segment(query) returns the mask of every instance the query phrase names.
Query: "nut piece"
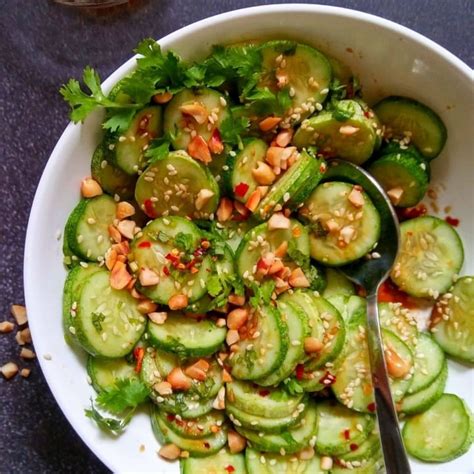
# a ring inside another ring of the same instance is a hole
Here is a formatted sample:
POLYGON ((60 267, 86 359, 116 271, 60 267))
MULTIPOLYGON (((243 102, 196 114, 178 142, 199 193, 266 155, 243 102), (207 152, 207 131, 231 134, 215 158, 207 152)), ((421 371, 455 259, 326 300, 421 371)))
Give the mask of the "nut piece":
POLYGON ((347 244, 349 244, 353 238, 356 232, 354 227, 349 225, 342 228, 339 234, 340 238, 341 239, 347 244))
POLYGON ((127 286, 132 279, 132 277, 129 273, 124 262, 117 261, 112 269, 110 276, 110 283, 111 287, 118 290, 123 289, 127 286))
POLYGON ((159 283, 160 279, 158 274, 152 270, 148 268, 145 267, 140 270, 139 277, 140 284, 145 287, 146 286, 151 286, 156 285, 159 283))
POLYGON ((7 333, 12 332, 15 326, 14 325, 14 324, 9 321, 4 321, 0 323, 0 333, 7 333))
POLYGON ((291 224, 290 220, 286 217, 285 217, 283 213, 279 212, 272 215, 268 222, 268 229, 270 230, 283 229, 289 229, 291 224))
POLYGON ((234 305, 239 306, 243 306, 245 303, 246 299, 244 295, 242 295, 230 294, 228 298, 228 302, 234 305))
POLYGON ((153 385, 153 389, 158 393, 163 396, 170 395, 173 393, 172 387, 170 383, 166 381, 162 381, 153 385))
POLYGON ((232 330, 237 330, 241 328, 246 322, 248 318, 249 314, 248 309, 242 308, 238 308, 233 310, 228 314, 227 319, 227 327, 232 330))
POLYGON ((122 220, 135 214, 135 210, 134 206, 129 203, 125 201, 124 201, 117 203, 116 214, 117 219, 122 220))
POLYGON ((351 136, 357 133, 360 129, 357 127, 356 127, 349 125, 344 125, 339 128, 339 133, 345 136, 351 136))
POLYGON ((310 286, 310 284, 308 280, 303 272, 301 268, 298 267, 292 271, 289 277, 288 282, 292 287, 297 288, 306 288, 310 286))
POLYGON ((105 256, 105 265, 108 270, 112 270, 115 265, 117 261, 117 255, 118 257, 116 250, 109 248, 106 253, 105 256))
POLYGON ((304 341, 304 349, 306 353, 311 354, 316 353, 322 350, 323 346, 324 347, 322 342, 316 338, 314 337, 306 337, 304 341))
POLYGON ((208 146, 210 150, 213 154, 221 154, 224 149, 224 145, 221 138, 219 131, 217 128, 215 128, 208 142, 208 146))
POLYGON ((173 94, 167 91, 165 92, 153 95, 153 101, 156 103, 160 104, 164 104, 168 102, 172 99, 173 95, 173 94))
POLYGON ((29 376, 31 372, 31 369, 27 368, 23 368, 22 370, 21 368, 20 375, 24 378, 30 377, 29 376))
POLYGON ((181 453, 181 449, 177 446, 173 443, 162 446, 158 452, 159 455, 163 458, 169 460, 175 460, 179 458, 181 453))
POLYGON ((222 372, 222 379, 224 383, 231 382, 232 382, 233 379, 232 378, 228 371, 225 369, 223 369, 222 372))
POLYGON ((320 466, 321 469, 325 471, 332 469, 333 465, 333 461, 331 457, 325 456, 324 455, 321 459, 320 466))
POLYGON ((121 235, 126 238, 130 240, 134 238, 134 232, 136 225, 135 221, 131 220, 123 220, 118 223, 117 228, 121 235))
POLYGON ((147 314, 151 313, 156 312, 157 306, 158 308, 157 304, 152 301, 148 299, 139 302, 137 306, 138 311, 142 314, 147 314))
POLYGON ((82 196, 86 198, 90 198, 98 196, 103 194, 102 188, 101 187, 99 183, 92 178, 88 177, 88 178, 83 179, 81 183, 81 192, 82 196))
POLYGON ((151 321, 156 324, 164 324, 167 318, 167 312, 150 312, 152 313, 148 313, 148 316, 151 321))
POLYGON ((195 202, 195 206, 198 211, 203 209, 204 207, 215 194, 215 193, 208 189, 201 189, 198 193, 195 202))
POLYGON ((286 254, 288 249, 288 241, 285 241, 281 243, 275 251, 275 256, 279 258, 283 258, 286 254))
POLYGON ((1 367, 0 366, 0 371, 4 377, 8 380, 15 376, 18 372, 18 367, 15 363, 11 362, 9 362, 1 367))
POLYGON ((261 161, 257 162, 257 168, 252 169, 252 175, 258 184, 263 185, 270 185, 276 180, 276 176, 271 167, 267 164, 261 161))
POLYGON ((402 358, 392 349, 385 350, 385 358, 388 372, 392 377, 397 378, 401 378, 408 374, 410 370, 410 364, 402 358))
POLYGON ((225 386, 224 386, 220 388, 218 393, 214 401, 212 407, 218 410, 224 410, 225 408, 225 395, 226 391, 225 390, 225 386))
POLYGON ((17 344, 21 346, 32 342, 31 335, 29 328, 24 328, 26 329, 17 332, 15 336, 15 337, 17 344))
POLYGON ((293 130, 291 129, 281 131, 276 137, 275 140, 276 145, 283 148, 289 145, 293 136, 293 130))
POLYGON ((184 373, 181 368, 175 366, 168 375, 166 379, 168 383, 170 383, 174 391, 175 390, 188 390, 191 386, 191 381, 184 373))
POLYGON ((309 460, 313 458, 315 454, 315 451, 313 447, 309 446, 300 451, 300 452, 298 456, 300 460, 309 460))
POLYGON ((230 346, 233 344, 234 344, 240 340, 240 337, 238 331, 234 329, 230 329, 227 333, 226 337, 226 341, 229 346, 230 346))
POLYGON ((266 132, 270 131, 271 130, 275 127, 282 121, 282 117, 268 117, 259 122, 259 127, 261 131, 266 132))
POLYGON ((362 189, 359 185, 355 185, 352 189, 348 196, 349 201, 354 207, 359 208, 363 207, 364 203, 364 198, 362 193, 362 189))
POLYGON ((211 162, 212 158, 208 145, 204 139, 201 135, 197 135, 190 141, 188 145, 187 150, 190 156, 197 160, 207 164, 211 162))
POLYGON ((404 190, 400 187, 396 187, 387 191, 387 195, 388 195, 393 205, 398 205, 404 193, 404 190))
POLYGON ((186 295, 182 294, 176 294, 178 295, 174 295, 169 299, 168 304, 171 310, 176 310, 183 309, 188 306, 188 298, 186 295))
POLYGON ((26 307, 22 305, 12 305, 11 308, 11 313, 12 315, 15 319, 17 324, 21 326, 21 325, 26 324, 28 320, 27 317, 26 307))
POLYGON ((220 201, 218 208, 216 212, 217 218, 219 222, 224 222, 230 219, 232 214, 233 208, 233 201, 226 197, 223 197, 220 201))
POLYGON ((260 191, 257 188, 256 190, 252 192, 247 201, 245 204, 245 207, 252 212, 254 212, 259 204, 261 199, 260 191))
POLYGON ((325 222, 325 225, 327 229, 330 233, 339 231, 340 227, 340 226, 335 219, 330 219, 325 222))
POLYGON ((179 107, 180 110, 183 115, 187 115, 192 117, 197 123, 201 125, 205 123, 208 119, 209 114, 207 108, 198 102, 194 102, 189 104, 185 104, 179 107))
POLYGON ((36 358, 36 354, 31 350, 26 348, 22 348, 20 352, 20 357, 24 359, 30 360, 36 358))
POLYGON ((235 431, 229 429, 228 434, 228 443, 230 452, 234 454, 243 451, 245 448, 247 443, 245 438, 235 431))
POLYGON ((194 364, 186 368, 184 372, 189 377, 196 380, 201 381, 205 381, 207 376, 207 372, 209 368, 209 363, 203 359, 201 359, 194 364))

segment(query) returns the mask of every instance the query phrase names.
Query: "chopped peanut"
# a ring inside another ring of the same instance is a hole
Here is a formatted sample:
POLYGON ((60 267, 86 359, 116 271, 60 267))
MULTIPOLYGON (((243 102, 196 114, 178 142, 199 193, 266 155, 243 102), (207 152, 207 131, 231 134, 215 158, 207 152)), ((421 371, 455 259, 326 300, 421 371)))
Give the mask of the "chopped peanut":
POLYGON ((175 460, 179 458, 181 453, 181 449, 177 446, 173 443, 162 446, 158 452, 159 455, 163 458, 169 460, 175 460))
POLYGON ((333 465, 333 460, 332 458, 327 456, 323 456, 321 459, 320 466, 321 469, 325 471, 332 469, 333 465))
POLYGON ((245 207, 246 206, 238 201, 234 201, 234 205, 235 209, 238 213, 239 214, 245 218, 248 217, 249 213, 249 210, 245 207))
POLYGON ((339 128, 339 133, 345 136, 351 136, 357 133, 360 129, 357 127, 356 127, 349 125, 344 125, 339 128))
POLYGON ((226 337, 226 341, 229 346, 233 345, 234 344, 240 340, 240 337, 238 331, 234 329, 230 329, 227 333, 226 337))
POLYGON ((277 294, 280 294, 286 291, 290 288, 289 284, 281 278, 277 277, 276 279, 275 277, 275 290, 277 294))
POLYGON ((252 169, 252 175, 256 182, 260 185, 270 185, 276 180, 276 176, 271 167, 267 164, 261 161, 257 162, 257 168, 252 169))
POLYGON ((352 189, 348 196, 349 201, 354 207, 359 208, 363 207, 364 203, 364 198, 362 193, 362 189, 359 185, 355 185, 352 189))
POLYGON ((114 242, 119 243, 122 241, 122 236, 121 234, 115 226, 111 225, 109 225, 108 230, 109 235, 112 239, 114 242))
POLYGON ((314 337, 306 337, 304 340, 304 349, 306 353, 311 354, 316 353, 321 351, 324 346, 322 342, 316 338, 314 337))
POLYGON ((101 187, 99 183, 92 178, 88 177, 88 178, 83 179, 81 183, 81 192, 82 196, 86 198, 90 198, 98 196, 103 194, 102 188, 101 187))
POLYGON ((259 122, 259 127, 261 131, 266 132, 270 131, 271 130, 277 126, 282 120, 282 118, 280 117, 268 117, 259 122))
POLYGON ((0 323, 0 333, 7 333, 12 332, 15 326, 14 325, 14 324, 9 321, 4 321, 0 323))
POLYGON ((169 306, 171 310, 175 310, 184 309, 187 305, 188 307, 188 298, 186 295, 182 294, 176 294, 171 297, 168 302, 168 306, 169 306))
POLYGON ((385 350, 385 358, 388 372, 392 377, 397 378, 401 378, 408 374, 410 370, 410 364, 398 355, 393 349, 385 350))
POLYGON ((11 308, 11 313, 12 315, 15 319, 16 323, 20 326, 27 323, 28 320, 27 317, 26 307, 22 305, 12 305, 11 308))
POLYGON ((253 191, 245 204, 245 207, 253 213, 256 209, 259 203, 260 203, 261 197, 259 190, 258 189, 254 191, 253 191))
POLYGON ((130 247, 128 241, 123 241, 119 243, 113 244, 111 248, 118 254, 116 255, 123 255, 127 256, 130 252, 130 247))
POLYGON ((31 372, 31 369, 27 368, 23 368, 22 370, 21 368, 20 375, 24 378, 30 377, 29 376, 31 372))
POLYGON ((205 381, 207 377, 207 371, 209 368, 209 364, 204 360, 202 359, 199 361, 192 365, 186 368, 184 372, 187 376, 193 379, 200 381, 205 381), (206 365, 202 364, 205 363, 206 365))
POLYGON ((235 431, 229 429, 228 434, 228 439, 229 451, 234 454, 243 451, 245 448, 247 443, 245 438, 235 431))
POLYGON ((139 280, 141 285, 145 287, 147 286, 151 286, 156 285, 159 283, 160 279, 158 274, 152 270, 148 268, 142 268, 140 271, 139 276, 139 280))
POLYGON ((222 197, 220 201, 218 208, 216 212, 216 215, 219 222, 223 222, 227 221, 231 218, 233 210, 233 205, 232 200, 226 197, 222 197))
POLYGON ((214 401, 212 407, 218 410, 224 410, 225 408, 225 386, 224 386, 220 388, 218 393, 214 401))
POLYGON ((135 209, 133 205, 128 202, 124 201, 117 203, 116 214, 117 219, 122 220, 135 214, 135 209))
POLYGON ((124 262, 116 261, 116 262, 110 273, 110 284, 113 289, 120 290, 125 288, 129 283, 132 279, 132 277, 128 271, 124 262))
POLYGON ((335 219, 330 219, 325 222, 325 226, 330 233, 339 231, 340 227, 340 226, 335 219))
POLYGON ((215 193, 208 189, 201 189, 198 193, 195 202, 195 206, 198 211, 203 209, 204 207, 210 200, 215 194, 215 193))
POLYGON ((224 383, 231 382, 232 382, 233 379, 232 378, 228 371, 225 369, 223 369, 222 374, 222 379, 224 383))
POLYGON ((15 337, 17 344, 21 346, 32 342, 31 335, 29 328, 26 328, 16 333, 15 337))
POLYGON ((216 321, 216 325, 219 327, 225 327, 226 325, 226 320, 223 318, 218 318, 216 321))
POLYGON ((137 306, 138 311, 142 314, 148 314, 156 312, 158 305, 152 301, 148 299, 139 302, 137 306))
POLYGON ((206 164, 210 163, 212 161, 212 157, 207 143, 201 135, 196 135, 189 143, 187 149, 189 155, 197 160, 202 162, 206 164))
POLYGON ((24 348, 22 348, 20 352, 20 356, 21 358, 30 360, 36 358, 36 354, 30 349, 24 348))
POLYGON ((283 148, 287 146, 288 146, 292 139, 293 135, 293 130, 291 129, 281 131, 276 137, 275 140, 276 145, 283 148))
POLYGON ((134 238, 134 232, 136 225, 135 221, 131 220, 123 220, 118 223, 117 228, 121 235, 126 238, 130 240, 134 238))
POLYGON ((404 190, 400 187, 396 187, 387 191, 387 194, 391 201, 393 205, 398 205, 404 193, 404 190))
POLYGON ((227 327, 232 330, 233 329, 237 330, 241 328, 246 322, 248 318, 249 314, 248 309, 242 308, 237 308, 230 312, 227 317, 227 327))
POLYGON ((191 382, 189 378, 185 375, 181 368, 175 366, 167 377, 167 382, 169 382, 174 390, 188 390, 191 386, 191 382))
POLYGON ((228 302, 234 305, 239 306, 243 306, 245 303, 246 299, 244 295, 242 295, 230 294, 228 298, 228 302))
POLYGON ((284 214, 280 212, 273 214, 270 218, 268 222, 268 229, 270 230, 285 229, 289 229, 290 227, 290 219, 284 216, 284 214))
POLYGON ((168 102, 172 99, 173 95, 173 94, 167 91, 165 92, 153 95, 153 101, 156 103, 160 104, 164 104, 168 102))
POLYGON ((152 313, 148 313, 148 317, 153 323, 158 324, 164 324, 167 318, 167 312, 150 312, 152 313))
MULTIPOLYGON (((133 298, 140 300, 145 299, 146 297, 137 291, 135 287, 131 288, 130 293, 133 298)), ((133 281, 132 279, 131 282, 133 281)))
POLYGON ((265 197, 269 190, 269 186, 257 186, 257 190, 259 191, 262 198, 265 197))
POLYGON ((283 270, 284 266, 283 262, 279 259, 276 259, 272 264, 268 270, 267 274, 270 275, 272 275, 276 274, 282 270, 283 270))
POLYGON ((310 286, 310 284, 307 278, 303 272, 301 268, 298 267, 292 271, 289 277, 288 282, 292 287, 297 288, 306 288, 310 286))
POLYGON ((350 226, 346 226, 341 229, 339 235, 342 240, 347 244, 349 244, 353 238, 355 234, 355 229, 354 227, 349 225, 350 226))
POLYGON ((194 102, 189 104, 185 104, 179 107, 180 111, 185 115, 191 116, 197 123, 201 125, 205 123, 208 119, 209 113, 206 107, 201 104, 197 102, 194 102))
POLYGON ((174 392, 170 383, 166 381, 162 381, 157 383, 153 385, 153 389, 158 393, 163 396, 170 395, 174 392))
POLYGON ((105 256, 105 265, 108 270, 112 270, 115 265, 117 261, 117 255, 118 257, 116 250, 109 248, 106 253, 105 256))
POLYGON ((288 248, 288 243, 289 242, 285 241, 281 243, 275 251, 275 256, 281 258, 282 258, 286 255, 288 248))
POLYGON ((305 461, 305 460, 309 460, 313 458, 315 454, 315 451, 313 447, 309 446, 300 451, 299 456, 298 454, 299 459, 305 461))
POLYGON ((18 367, 15 363, 11 362, 9 362, 1 367, 0 366, 0 371, 4 377, 8 380, 15 376, 18 372, 18 367))

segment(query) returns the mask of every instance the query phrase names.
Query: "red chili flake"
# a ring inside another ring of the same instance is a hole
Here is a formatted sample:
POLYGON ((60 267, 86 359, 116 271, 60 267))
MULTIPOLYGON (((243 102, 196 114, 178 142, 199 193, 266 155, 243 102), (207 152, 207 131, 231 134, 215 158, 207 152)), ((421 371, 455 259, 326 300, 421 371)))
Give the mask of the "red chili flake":
POLYGON ((327 370, 323 377, 319 380, 319 382, 327 386, 334 384, 336 380, 336 376, 331 373, 328 371, 327 370))
POLYGON ((169 253, 164 257, 168 260, 171 261, 173 265, 178 265, 180 260, 179 257, 171 253, 169 253))
POLYGON ((298 364, 296 367, 296 376, 297 380, 302 380, 304 376, 304 365, 302 364, 298 364))
POLYGON ((163 269, 163 273, 167 276, 171 275, 170 274, 170 272, 168 268, 168 267, 164 267, 163 269))
POLYGON ((142 241, 144 242, 140 242, 138 245, 139 248, 150 248, 151 246, 151 242, 147 241, 142 241))
POLYGON ((135 372, 139 373, 141 371, 143 360, 145 353, 145 349, 142 347, 136 347, 133 352, 133 355, 136 360, 135 372))
POLYGON ((153 203, 150 199, 146 199, 144 202, 144 210, 148 217, 152 218, 156 218, 157 216, 153 203))
POLYGON ((459 225, 460 221, 458 218, 454 218, 449 216, 448 215, 445 219, 446 222, 451 225, 455 227, 457 227, 459 225))
POLYGON ((220 154, 224 150, 224 146, 221 137, 219 130, 215 128, 208 142, 208 145, 211 152, 215 154, 220 154))
POLYGON ((360 447, 355 443, 351 443, 350 446, 350 450, 353 451, 357 450, 360 447))
POLYGON ((210 447, 210 446, 209 442, 204 442, 204 444, 205 448, 209 449, 210 447))
POLYGON ((366 110, 365 112, 364 110, 364 116, 367 118, 371 118, 370 113, 370 112, 366 110))
POLYGON ((375 412, 376 407, 374 402, 372 402, 368 404, 367 407, 370 412, 375 412))
POLYGON ((344 430, 343 433, 344 439, 349 440, 350 438, 350 430, 348 429, 344 430))
POLYGON ((173 414, 169 414, 167 415, 167 419, 169 422, 173 422, 175 419, 175 415, 173 414))
POLYGON ((269 395, 270 393, 270 391, 268 390, 261 390, 258 392, 260 396, 265 397, 269 395))
POLYGON ((235 468, 231 465, 229 465, 225 467, 225 470, 229 473, 231 473, 235 471, 235 468))
POLYGON ((390 280, 386 280, 379 288, 378 297, 378 302, 388 302, 401 303, 405 307, 410 309, 414 309, 418 306, 414 300, 407 294, 396 287, 390 280))
POLYGON ((396 208, 397 215, 399 219, 401 222, 410 219, 426 215, 428 210, 427 211, 427 207, 423 204, 420 204, 415 207, 409 208, 396 208))
POLYGON ((247 192, 249 188, 249 185, 245 183, 241 182, 235 186, 234 193, 239 197, 244 197, 247 192))

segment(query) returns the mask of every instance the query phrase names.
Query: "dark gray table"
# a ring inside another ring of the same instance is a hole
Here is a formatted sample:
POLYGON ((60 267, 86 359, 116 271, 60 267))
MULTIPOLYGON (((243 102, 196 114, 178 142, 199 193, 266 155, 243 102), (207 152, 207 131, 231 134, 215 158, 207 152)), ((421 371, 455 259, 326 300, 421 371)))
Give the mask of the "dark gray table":
MULTIPOLYGON (((105 77, 131 56, 132 49, 141 38, 148 36, 159 38, 174 30, 205 17, 237 8, 259 4, 282 3, 277 1, 229 0, 146 0, 130 13, 118 14, 108 19, 83 15, 79 11, 58 6, 47 0, 0 0, 0 115, 2 134, 0 145, 0 314, 7 316, 10 304, 23 302, 22 273, 23 243, 30 208, 38 181, 51 151, 67 123, 67 109, 56 91, 70 76, 79 77, 84 66, 91 63, 105 77)), ((36 363, 32 363, 32 374, 27 381, 18 377, 8 382, 0 377, 0 473, 108 472, 79 439, 58 408, 36 363)), ((474 63, 473 43, 470 36, 473 15, 472 0, 338 0, 308 3, 331 4, 360 10, 388 18, 416 30, 442 45, 473 67, 474 63)), ((0 336, 0 365, 18 356, 19 350, 12 336, 0 336)))

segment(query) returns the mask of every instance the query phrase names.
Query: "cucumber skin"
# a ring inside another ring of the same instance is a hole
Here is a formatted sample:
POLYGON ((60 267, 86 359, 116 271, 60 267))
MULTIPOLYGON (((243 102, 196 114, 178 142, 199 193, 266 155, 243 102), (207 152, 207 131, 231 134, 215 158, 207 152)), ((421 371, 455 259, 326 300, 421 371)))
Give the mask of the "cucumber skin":
POLYGON ((235 474, 247 474, 244 457, 242 453, 232 454, 226 451, 224 452, 221 451, 216 454, 205 458, 192 458, 192 457, 180 460, 180 469, 182 474, 228 474, 227 467, 232 466, 235 474), (217 471, 215 470, 222 467, 222 470, 217 471))
MULTIPOLYGON (((185 438, 194 439, 200 439, 212 435, 211 427, 219 422, 222 424, 225 420, 223 412, 218 410, 214 410, 200 417, 190 420, 194 425, 198 425, 201 429, 198 434, 186 433, 185 428, 179 426, 179 423, 175 423, 168 420, 167 427, 171 429, 174 433, 181 437, 185 438)), ((168 416, 166 413, 166 417, 168 416)))
POLYGON ((346 462, 350 461, 350 462, 358 460, 367 460, 374 457, 374 455, 379 453, 381 448, 380 440, 379 436, 376 432, 375 434, 369 434, 368 438, 360 444, 358 449, 341 455, 336 456, 346 462), (361 447, 367 448, 359 452, 359 450, 361 447))
MULTIPOLYGON (((96 376, 96 370, 95 364, 99 358, 96 358, 90 355, 88 357, 86 366, 87 372, 91 380, 94 390, 99 393, 104 390, 112 387, 110 386, 105 386, 100 384, 98 379, 96 376)), ((130 378, 136 379, 140 376, 134 371, 134 367, 127 363, 125 359, 123 361, 124 364, 128 364, 133 372, 131 374, 130 378)), ((115 361, 119 362, 121 359, 111 359, 114 363, 115 361)), ((104 359, 102 360, 108 361, 108 359, 104 359)))

